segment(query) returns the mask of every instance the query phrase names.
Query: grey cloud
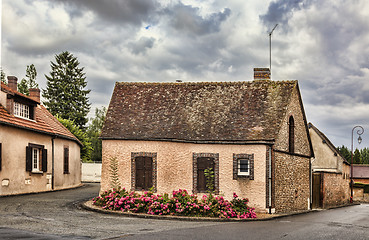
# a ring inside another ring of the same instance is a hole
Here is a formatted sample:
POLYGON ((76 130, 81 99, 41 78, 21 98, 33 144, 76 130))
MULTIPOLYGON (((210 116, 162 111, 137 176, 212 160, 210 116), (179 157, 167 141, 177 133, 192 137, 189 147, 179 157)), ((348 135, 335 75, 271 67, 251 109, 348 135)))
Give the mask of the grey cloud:
POLYGON ((231 15, 231 10, 228 8, 223 9, 223 11, 212 14, 205 18, 199 15, 199 8, 190 6, 191 5, 185 5, 179 2, 178 4, 169 9, 164 10, 165 14, 169 15, 171 19, 170 24, 175 31, 186 34, 195 35, 202 35, 220 31, 220 27, 221 23, 227 19, 231 15))
POLYGON ((269 27, 273 27, 275 25, 274 24, 278 23, 283 26, 287 24, 292 15, 293 11, 300 10, 307 7, 311 4, 311 0, 278 0, 270 3, 268 9, 267 13, 259 16, 265 26, 269 27))
POLYGON ((146 53, 147 49, 153 48, 155 40, 153 37, 148 38, 146 37, 141 37, 138 41, 129 43, 128 46, 129 46, 132 53, 136 55, 141 54, 142 54, 146 53))
POLYGON ((100 17, 100 19, 117 24, 130 24, 139 25, 143 22, 148 20, 150 16, 156 9, 159 5, 156 1, 152 0, 123 0, 125 1, 117 0, 76 0, 72 1, 68 0, 59 0, 56 2, 62 2, 67 6, 71 16, 81 16, 85 9, 90 10, 100 17))

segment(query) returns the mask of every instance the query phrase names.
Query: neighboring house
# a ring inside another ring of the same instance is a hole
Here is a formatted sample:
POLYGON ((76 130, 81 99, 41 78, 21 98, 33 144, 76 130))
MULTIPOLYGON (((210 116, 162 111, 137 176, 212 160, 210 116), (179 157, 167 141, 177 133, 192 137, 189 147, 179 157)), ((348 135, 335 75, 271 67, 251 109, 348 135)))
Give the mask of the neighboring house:
POLYGON ((360 183, 369 184, 369 165, 365 164, 353 164, 353 170, 352 168, 353 174, 353 181, 356 183, 360 183))
POLYGON ((120 182, 125 189, 139 191, 152 189, 158 193, 170 193, 174 190, 185 189, 195 194, 203 194, 207 192, 206 180, 204 170, 211 167, 215 172, 214 185, 216 194, 222 194, 227 199, 232 199, 234 191, 241 197, 249 198, 250 204, 259 211, 284 212, 308 209, 310 190, 310 160, 313 154, 302 101, 297 81, 269 81, 269 69, 256 68, 254 73, 256 81, 218 82, 140 83, 117 82, 111 100, 102 132, 103 152, 101 191, 108 190, 111 186, 110 161, 114 158, 119 162, 118 173, 120 182))
POLYGON ((312 208, 326 208, 343 205, 349 203, 350 199, 350 165, 330 141, 328 138, 311 123, 308 123, 309 131, 315 157, 312 161, 312 208))
POLYGON ((8 195, 47 191, 51 190, 68 188, 77 186, 81 184, 81 174, 80 151, 81 144, 75 136, 71 133, 49 112, 40 103, 40 89, 30 89, 30 96, 23 95, 17 91, 17 77, 8 76, 8 87, 1 82, 0 102, 0 195, 8 195))

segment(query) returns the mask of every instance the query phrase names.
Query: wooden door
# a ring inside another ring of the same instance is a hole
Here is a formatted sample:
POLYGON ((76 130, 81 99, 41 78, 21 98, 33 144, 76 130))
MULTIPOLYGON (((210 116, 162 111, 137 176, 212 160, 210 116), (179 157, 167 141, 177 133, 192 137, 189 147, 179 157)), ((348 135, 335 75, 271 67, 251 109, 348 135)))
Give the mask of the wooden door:
POLYGON ((322 208, 322 184, 321 173, 313 173, 313 177, 312 196, 312 208, 322 208))

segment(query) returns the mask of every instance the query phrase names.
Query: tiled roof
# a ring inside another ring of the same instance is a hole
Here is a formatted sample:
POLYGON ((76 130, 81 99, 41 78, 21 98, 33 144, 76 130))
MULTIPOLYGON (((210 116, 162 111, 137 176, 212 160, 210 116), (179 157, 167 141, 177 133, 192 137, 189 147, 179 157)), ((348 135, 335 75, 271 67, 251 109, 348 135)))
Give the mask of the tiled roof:
MULTIPOLYGON (((26 129, 32 131, 73 140, 74 141, 81 145, 81 142, 67 129, 42 105, 38 105, 35 108, 35 112, 36 120, 29 120, 17 117, 13 115, 9 114, 5 107, 0 104, 0 124, 12 126, 18 128, 26 129)), ((5 85, 1 85, 2 88, 1 91, 7 92, 8 89, 2 87, 5 85)), ((12 92, 18 95, 22 93, 20 93, 13 91, 12 92)), ((25 94, 24 96, 28 98, 25 94)))
POLYGON ((368 178, 369 180, 369 165, 358 165, 356 164, 352 166, 353 168, 353 178, 368 178))
POLYGON ((116 83, 107 114, 101 137, 105 139, 159 140, 194 142, 239 142, 262 141, 274 141, 277 135, 293 89, 297 87, 297 81, 255 81, 249 82, 244 81, 240 82, 208 82, 186 83, 128 83, 120 82, 116 83))
POLYGON ((1 83, 1 91, 5 92, 12 95, 16 95, 23 98, 27 99, 27 101, 31 101, 31 102, 39 104, 40 102, 37 101, 26 95, 12 89, 6 85, 2 82, 1 83))

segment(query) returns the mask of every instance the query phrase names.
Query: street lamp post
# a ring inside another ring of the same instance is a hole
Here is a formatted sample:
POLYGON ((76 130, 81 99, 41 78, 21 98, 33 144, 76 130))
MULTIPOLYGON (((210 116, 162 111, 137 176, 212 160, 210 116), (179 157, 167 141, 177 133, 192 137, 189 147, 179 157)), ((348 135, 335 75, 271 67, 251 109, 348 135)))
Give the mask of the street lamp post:
POLYGON ((352 204, 353 200, 353 139, 354 131, 356 128, 360 128, 355 132, 357 133, 359 137, 358 138, 358 143, 361 144, 362 140, 361 136, 364 132, 364 128, 361 126, 356 126, 352 129, 351 144, 351 162, 350 171, 351 169, 350 178, 350 182, 351 194, 350 201, 352 204))

